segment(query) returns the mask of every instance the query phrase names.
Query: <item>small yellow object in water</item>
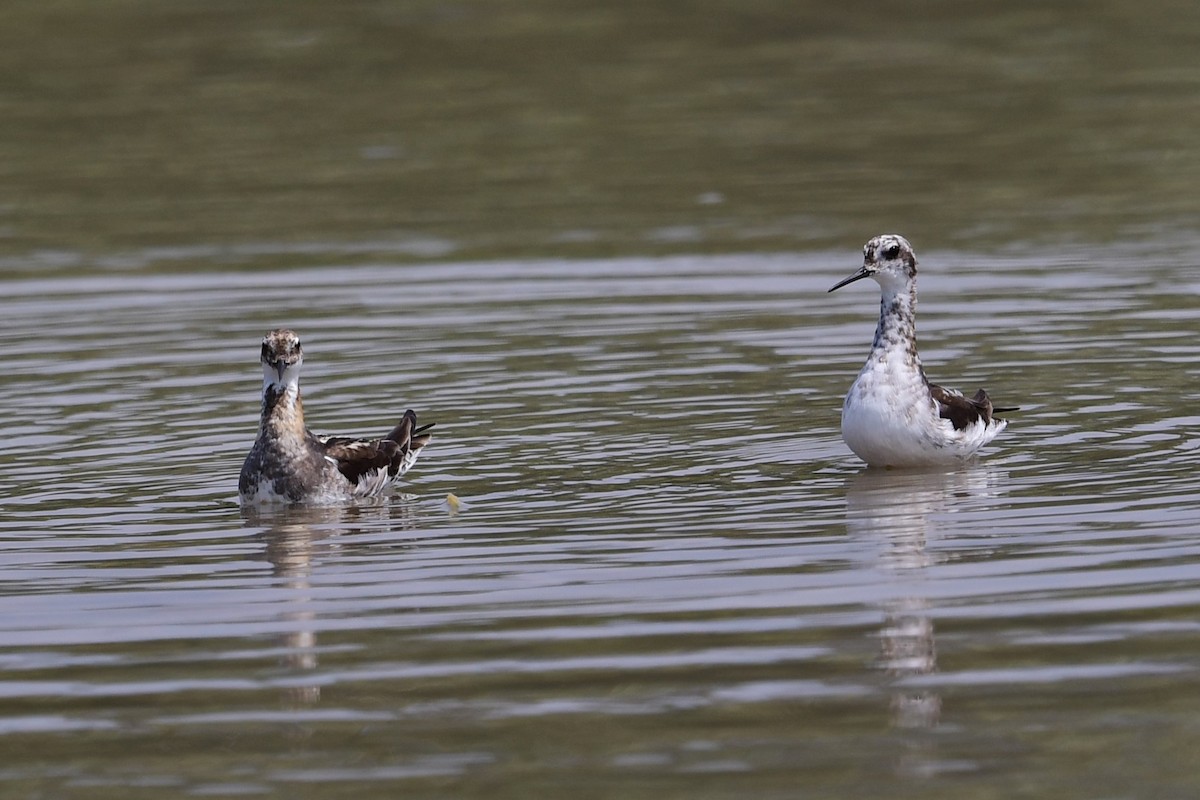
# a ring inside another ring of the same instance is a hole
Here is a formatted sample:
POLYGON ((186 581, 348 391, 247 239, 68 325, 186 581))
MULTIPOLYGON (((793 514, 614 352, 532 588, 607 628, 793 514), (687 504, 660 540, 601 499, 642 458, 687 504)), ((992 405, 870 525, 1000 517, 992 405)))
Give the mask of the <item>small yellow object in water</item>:
POLYGON ((445 502, 447 507, 451 514, 455 514, 462 508, 462 504, 458 497, 452 493, 448 493, 445 502))

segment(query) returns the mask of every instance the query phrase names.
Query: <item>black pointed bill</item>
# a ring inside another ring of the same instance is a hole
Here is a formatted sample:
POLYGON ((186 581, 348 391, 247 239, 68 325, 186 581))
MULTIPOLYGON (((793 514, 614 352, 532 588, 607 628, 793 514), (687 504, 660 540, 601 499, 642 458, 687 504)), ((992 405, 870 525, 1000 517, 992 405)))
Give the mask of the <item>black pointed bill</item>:
POLYGON ((828 290, 828 292, 832 292, 849 284, 867 277, 872 273, 864 266, 859 271, 838 283, 828 290))

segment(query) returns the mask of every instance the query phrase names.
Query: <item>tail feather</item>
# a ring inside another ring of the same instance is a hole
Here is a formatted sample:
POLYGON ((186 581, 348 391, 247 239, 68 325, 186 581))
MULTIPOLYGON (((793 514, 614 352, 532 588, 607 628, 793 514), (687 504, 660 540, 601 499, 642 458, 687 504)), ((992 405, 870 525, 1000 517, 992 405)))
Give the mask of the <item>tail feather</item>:
POLYGON ((401 477, 413 466, 421 449, 431 441, 432 434, 428 433, 435 423, 428 424, 418 427, 416 413, 410 409, 405 411, 401 420, 385 439, 396 443, 398 447, 389 467, 389 475, 394 479, 401 477))
POLYGON ((996 407, 991 404, 991 400, 984 389, 979 389, 972 399, 977 403, 986 405, 989 417, 997 413, 1006 413, 1020 410, 1020 407, 996 407))

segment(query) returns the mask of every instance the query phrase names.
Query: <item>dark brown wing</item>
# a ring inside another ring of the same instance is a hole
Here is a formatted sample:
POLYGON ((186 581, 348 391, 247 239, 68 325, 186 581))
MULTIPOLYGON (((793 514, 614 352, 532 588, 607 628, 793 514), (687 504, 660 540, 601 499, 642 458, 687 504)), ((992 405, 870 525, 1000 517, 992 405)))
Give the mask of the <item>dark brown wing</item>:
POLYGON ((388 439, 377 440, 355 439, 347 437, 319 437, 318 440, 325 446, 325 455, 336 462, 338 470, 350 481, 355 484, 367 473, 383 469, 390 469, 399 456, 399 446, 395 442, 388 439))
POLYGON ((961 430, 981 420, 986 424, 992 420, 993 406, 985 390, 979 389, 974 396, 969 398, 956 391, 946 389, 930 383, 929 388, 932 399, 937 403, 940 417, 950 420, 955 430, 961 430))
POLYGON ((334 460, 340 473, 356 485, 364 475, 385 468, 390 479, 394 477, 403 470, 407 470, 416 459, 416 455, 431 439, 431 434, 427 433, 433 424, 417 427, 415 411, 407 410, 398 425, 383 439, 357 439, 349 437, 317 436, 317 441, 324 447, 325 455, 334 460))
POLYGON ((394 442, 397 446, 397 452, 395 457, 389 465, 389 475, 394 477, 397 473, 410 467, 415 460, 418 453, 432 438, 432 434, 426 432, 434 426, 434 422, 417 428, 416 413, 409 408, 404 414, 397 426, 388 434, 385 441, 394 442))

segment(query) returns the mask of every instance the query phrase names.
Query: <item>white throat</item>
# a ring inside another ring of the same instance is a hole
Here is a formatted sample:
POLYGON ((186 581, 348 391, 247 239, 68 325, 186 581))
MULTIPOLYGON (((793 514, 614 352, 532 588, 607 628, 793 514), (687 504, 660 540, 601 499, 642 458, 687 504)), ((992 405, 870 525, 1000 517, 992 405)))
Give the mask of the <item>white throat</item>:
POLYGON ((265 362, 262 363, 263 371, 263 389, 264 393, 272 389, 283 392, 292 396, 297 396, 299 392, 298 388, 300 373, 301 361, 297 361, 295 364, 287 365, 281 372, 276 370, 273 366, 265 362))

